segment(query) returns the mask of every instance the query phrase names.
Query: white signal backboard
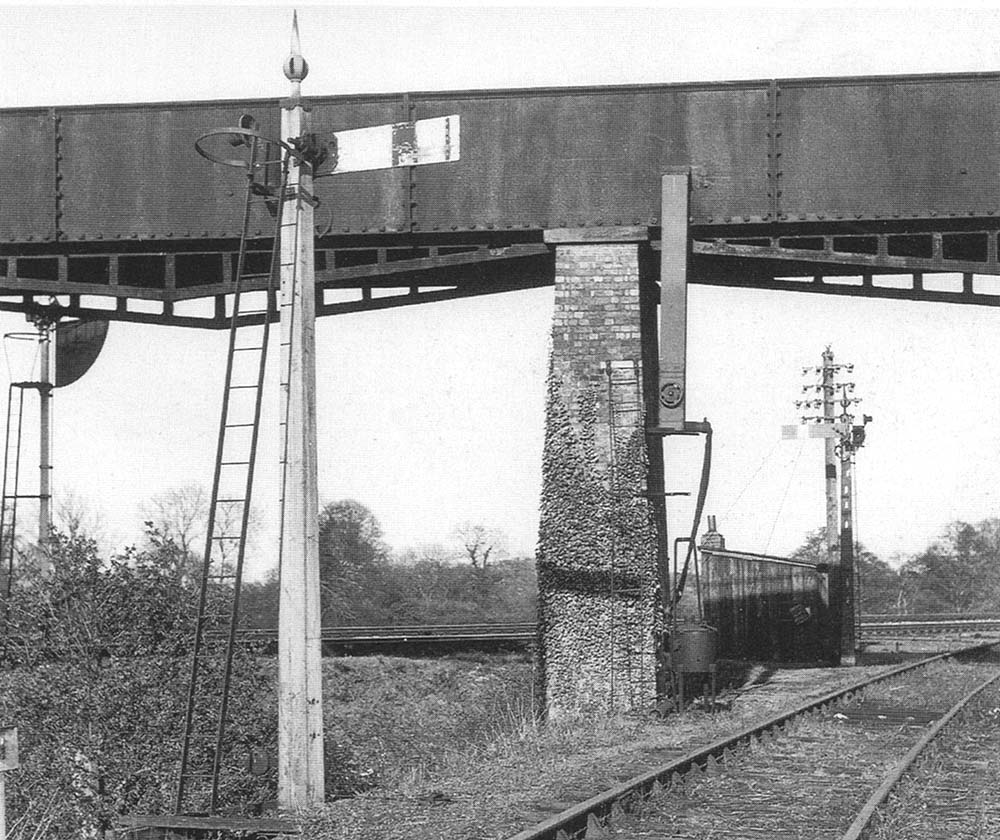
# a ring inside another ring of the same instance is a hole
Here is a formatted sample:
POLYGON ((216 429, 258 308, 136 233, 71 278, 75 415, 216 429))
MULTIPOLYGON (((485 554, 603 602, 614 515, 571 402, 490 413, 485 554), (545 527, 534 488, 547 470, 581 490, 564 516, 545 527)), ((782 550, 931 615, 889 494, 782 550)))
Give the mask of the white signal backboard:
POLYGON ((824 439, 845 436, 849 431, 849 426, 842 424, 818 423, 820 424, 807 424, 783 425, 781 437, 784 440, 790 440, 816 438, 824 439))
POLYGON ((333 134, 336 145, 336 163, 326 174, 332 174, 451 162, 460 160, 460 115, 441 117, 340 131, 333 134))

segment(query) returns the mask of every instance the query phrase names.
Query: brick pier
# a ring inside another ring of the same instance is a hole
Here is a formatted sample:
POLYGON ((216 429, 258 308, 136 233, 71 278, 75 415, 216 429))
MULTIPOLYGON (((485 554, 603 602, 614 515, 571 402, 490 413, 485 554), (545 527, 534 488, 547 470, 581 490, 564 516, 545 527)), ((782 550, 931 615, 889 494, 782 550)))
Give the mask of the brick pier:
POLYGON ((611 402, 620 407, 629 393, 635 394, 635 377, 645 381, 641 394, 657 393, 655 264, 645 228, 612 229, 548 231, 546 240, 556 245, 555 297, 547 400, 538 560, 539 592, 539 660, 543 698, 549 715, 575 709, 626 710, 649 707, 655 702, 660 671, 657 640, 660 632, 658 538, 654 509, 647 496, 649 488, 662 488, 662 455, 647 449, 642 410, 617 413, 615 458, 611 452, 611 402), (609 394, 608 362, 620 372, 609 394), (618 478, 612 481, 612 462, 618 478), (597 235, 605 241, 587 241, 597 235))

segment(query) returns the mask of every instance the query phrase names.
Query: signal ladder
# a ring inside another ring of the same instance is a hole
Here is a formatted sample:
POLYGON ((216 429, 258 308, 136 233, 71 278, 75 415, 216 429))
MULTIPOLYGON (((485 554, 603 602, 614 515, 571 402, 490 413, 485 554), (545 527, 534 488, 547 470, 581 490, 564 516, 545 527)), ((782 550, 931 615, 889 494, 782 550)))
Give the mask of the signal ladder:
POLYGON ((176 814, 209 815, 218 813, 220 780, 226 758, 225 739, 234 648, 239 617, 240 590, 247 538, 271 315, 281 268, 281 238, 287 231, 281 227, 284 204, 288 197, 290 156, 285 149, 278 159, 257 161, 259 137, 247 136, 245 143, 250 146, 244 216, 236 270, 224 388, 193 651, 176 802, 176 814), (245 302, 244 284, 263 275, 248 272, 247 248, 252 205, 260 200, 275 217, 274 235, 264 307, 255 309, 245 302), (256 170, 280 164, 280 180, 275 190, 255 181, 256 170))
POLYGON ((609 465, 612 506, 610 570, 608 575, 610 603, 610 708, 616 707, 616 673, 624 673, 628 694, 617 701, 626 708, 634 707, 648 699, 641 696, 641 686, 645 685, 647 668, 652 665, 654 655, 652 635, 645 632, 644 612, 652 607, 645 603, 646 592, 638 583, 640 569, 628 565, 629 554, 622 552, 622 543, 629 545, 625 533, 629 523, 623 519, 639 498, 643 498, 644 478, 634 446, 644 444, 644 412, 640 362, 633 360, 605 362, 609 425, 609 465))
POLYGON ((854 641, 856 650, 860 648, 862 641, 861 600, 862 584, 861 577, 858 565, 858 553, 856 550, 855 555, 855 566, 853 572, 853 603, 854 641))
MULTIPOLYGON (((16 549, 17 509, 19 500, 25 499, 42 500, 42 494, 24 494, 20 492, 20 468, 24 402, 24 391, 37 390, 41 397, 52 390, 51 383, 39 381, 20 381, 9 384, 5 440, 5 455, 0 503, 0 569, 3 576, 3 591, 5 599, 10 597, 13 583, 16 549)), ((37 334, 15 334, 5 336, 9 338, 26 338, 37 339, 37 334)))
POLYGON ((854 551, 854 560, 852 572, 852 598, 853 608, 852 613, 854 646, 856 651, 860 650, 862 645, 862 623, 861 619, 862 609, 861 599, 863 582, 861 578, 860 563, 860 544, 855 540, 854 551))

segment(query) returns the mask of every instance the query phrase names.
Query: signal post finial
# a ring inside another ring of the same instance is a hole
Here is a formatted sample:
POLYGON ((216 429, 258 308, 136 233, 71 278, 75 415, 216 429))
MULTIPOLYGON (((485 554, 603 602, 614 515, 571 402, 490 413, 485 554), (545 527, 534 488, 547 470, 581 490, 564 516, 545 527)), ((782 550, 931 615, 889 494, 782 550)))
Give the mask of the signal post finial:
POLYGON ((292 83, 292 91, 291 95, 293 99, 298 99, 300 95, 300 83, 308 74, 308 64, 301 53, 300 39, 297 20, 297 12, 293 10, 293 19, 290 52, 283 65, 283 73, 292 83))

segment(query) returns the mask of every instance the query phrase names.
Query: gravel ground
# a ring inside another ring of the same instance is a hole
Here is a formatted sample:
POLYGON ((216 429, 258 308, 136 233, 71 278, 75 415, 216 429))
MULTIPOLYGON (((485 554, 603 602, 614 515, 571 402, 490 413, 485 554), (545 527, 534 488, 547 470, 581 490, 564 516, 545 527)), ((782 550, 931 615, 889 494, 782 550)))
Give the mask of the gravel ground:
POLYGON ((974 701, 969 711, 956 718, 924 752, 910 775, 899 784, 876 817, 871 835, 874 840, 921 840, 925 838, 948 838, 952 840, 987 840, 1000 837, 1000 802, 996 796, 1000 784, 1000 686, 994 685, 974 701))
MULTIPOLYGON (((526 717, 510 717, 488 737, 474 738, 464 743, 453 739, 446 754, 408 774, 401 771, 360 796, 331 803, 319 811, 303 816, 306 835, 317 840, 360 840, 367 837, 388 840, 467 840, 506 837, 614 784, 681 755, 702 744, 740 730, 779 711, 881 671, 886 667, 775 669, 762 666, 740 669, 733 666, 727 672, 738 688, 719 691, 721 710, 714 714, 694 710, 662 717, 654 715, 619 716, 599 721, 567 718, 543 727, 526 717)), ((423 729, 419 702, 395 725, 423 729)), ((337 707, 328 707, 327 720, 336 720, 337 707)), ((407 733, 397 730, 394 739, 406 741, 407 733)))
MULTIPOLYGON (((636 813, 618 819, 609 827, 608 836, 634 839, 672 837, 694 840, 739 840, 756 837, 778 840, 837 840, 850 825, 856 813, 898 759, 919 739, 927 723, 901 724, 894 716, 933 711, 928 717, 941 715, 984 678, 986 669, 996 671, 996 665, 981 666, 944 661, 882 683, 832 710, 793 721, 780 736, 745 747, 711 773, 691 773, 679 784, 646 801, 636 813)), ((925 837, 953 837, 949 832, 919 835, 925 837)))

